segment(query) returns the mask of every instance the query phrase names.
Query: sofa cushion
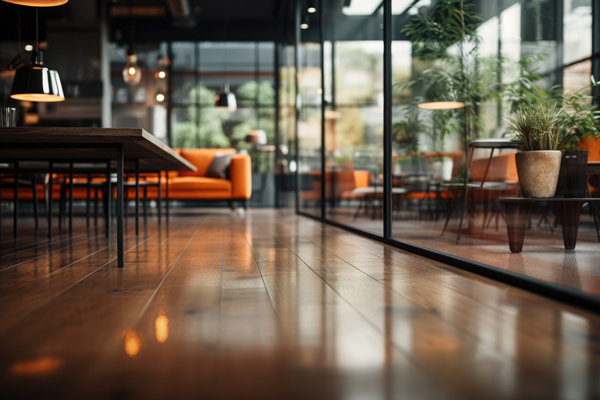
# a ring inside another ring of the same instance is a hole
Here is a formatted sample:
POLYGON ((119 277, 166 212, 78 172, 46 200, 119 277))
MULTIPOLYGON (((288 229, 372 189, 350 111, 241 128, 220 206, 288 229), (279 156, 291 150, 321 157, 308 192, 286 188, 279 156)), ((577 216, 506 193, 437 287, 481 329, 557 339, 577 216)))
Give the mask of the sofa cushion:
POLYGON ((214 149, 181 149, 181 155, 190 162, 197 168, 197 172, 187 171, 182 171, 179 176, 194 176, 201 177, 205 176, 208 169, 213 160, 215 154, 220 153, 224 154, 235 153, 235 149, 227 148, 218 148, 214 149))
POLYGON ((229 165, 231 160, 235 153, 223 154, 215 153, 213 160, 210 165, 207 171, 205 176, 210 178, 229 179, 229 165))
POLYGON ((175 190, 173 191, 182 190, 226 190, 231 191, 231 181, 224 179, 201 177, 176 177, 169 181, 169 190, 175 190))

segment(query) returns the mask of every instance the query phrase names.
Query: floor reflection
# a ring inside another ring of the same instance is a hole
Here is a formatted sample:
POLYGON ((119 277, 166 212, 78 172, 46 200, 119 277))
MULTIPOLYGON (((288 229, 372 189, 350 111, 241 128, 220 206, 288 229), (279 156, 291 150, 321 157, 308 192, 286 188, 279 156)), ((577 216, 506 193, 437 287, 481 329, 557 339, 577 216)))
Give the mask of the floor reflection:
POLYGON ((137 260, 123 269, 104 266, 106 254, 97 253, 52 272, 37 260, 26 261, 17 268, 28 273, 6 275, 0 283, 0 311, 4 317, 0 332, 0 385, 6 398, 48 398, 48 391, 61 398, 220 399, 431 399, 600 398, 597 376, 600 369, 600 317, 394 248, 309 219, 267 210, 253 210, 244 218, 226 214, 209 215, 190 224, 187 218, 171 217, 170 227, 159 236, 155 228, 149 229, 149 238, 129 254, 137 260))
POLYGON ((64 360, 54 357, 39 357, 38 359, 19 361, 13 364, 10 368, 11 373, 14 375, 48 375, 56 372, 64 365, 64 360))
POLYGON ((126 329, 121 334, 123 341, 123 346, 125 353, 128 357, 136 357, 140 352, 143 343, 140 334, 134 330, 130 329, 126 329))

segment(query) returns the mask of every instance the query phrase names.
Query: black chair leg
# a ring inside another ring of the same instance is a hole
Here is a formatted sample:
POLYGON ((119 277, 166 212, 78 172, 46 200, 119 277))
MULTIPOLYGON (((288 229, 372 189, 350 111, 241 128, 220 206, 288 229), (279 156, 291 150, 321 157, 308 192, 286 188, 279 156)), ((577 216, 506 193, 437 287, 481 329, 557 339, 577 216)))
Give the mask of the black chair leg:
POLYGON ((65 198, 65 194, 66 188, 63 181, 61 184, 60 188, 59 207, 59 219, 58 217, 59 225, 59 232, 62 232, 62 227, 64 212, 65 198))
POLYGON ((90 174, 87 175, 86 192, 86 228, 89 228, 90 224, 90 212, 91 204, 90 206, 91 198, 91 178, 90 174))
POLYGON ((96 186, 96 188, 94 188, 94 226, 97 227, 98 221, 98 208, 99 194, 99 190, 96 186))
POLYGON ((158 224, 161 225, 162 213, 162 185, 161 174, 159 171, 158 176, 158 198, 157 202, 158 220, 158 224))
POLYGON ((43 183, 44 202, 45 210, 45 214, 46 218, 48 216, 49 204, 48 192, 48 188, 46 183, 43 183))
POLYGON ((126 186, 124 188, 124 211, 125 223, 127 223, 129 211, 128 202, 129 204, 129 188, 130 187, 126 186))
POLYGON ((14 194, 13 205, 13 236, 15 240, 18 238, 18 227, 19 205, 18 201, 19 191, 18 179, 19 171, 19 163, 15 161, 14 166, 14 175, 13 190, 14 194))
POLYGON ((73 178, 73 163, 70 163, 69 168, 69 233, 70 237, 72 235, 73 221, 73 183, 74 185, 73 178))
POLYGON ((143 189, 144 202, 143 203, 143 213, 144 223, 146 226, 147 220, 147 215, 148 201, 147 190, 147 186, 144 186, 143 189))
POLYGON ((37 182, 34 174, 32 178, 32 184, 33 204, 34 211, 35 229, 37 230, 39 226, 38 213, 38 199, 37 186, 37 182))

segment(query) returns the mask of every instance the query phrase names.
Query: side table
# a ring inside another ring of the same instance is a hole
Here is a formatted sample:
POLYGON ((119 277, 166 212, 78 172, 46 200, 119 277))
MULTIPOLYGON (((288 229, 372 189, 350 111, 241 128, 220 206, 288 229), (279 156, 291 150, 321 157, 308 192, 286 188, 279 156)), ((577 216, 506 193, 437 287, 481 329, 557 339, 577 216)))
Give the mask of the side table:
POLYGON ((562 227, 564 245, 565 249, 570 250, 574 249, 576 245, 578 231, 582 206, 593 199, 589 198, 503 198, 499 198, 500 203, 504 206, 510 252, 517 253, 522 252, 524 238, 528 223, 530 210, 537 201, 556 202, 562 227))

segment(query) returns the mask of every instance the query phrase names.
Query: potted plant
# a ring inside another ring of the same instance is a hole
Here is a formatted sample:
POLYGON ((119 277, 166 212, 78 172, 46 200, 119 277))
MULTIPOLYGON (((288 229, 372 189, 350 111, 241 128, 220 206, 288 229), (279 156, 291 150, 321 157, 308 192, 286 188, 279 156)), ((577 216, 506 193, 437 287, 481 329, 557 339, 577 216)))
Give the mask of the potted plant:
POLYGON ((443 157, 435 157, 432 161, 431 167, 432 171, 432 175, 433 179, 439 181, 443 182, 447 182, 452 179, 453 165, 453 158, 445 156, 443 157))
POLYGON ((558 179, 562 155, 561 151, 557 150, 559 143, 560 123, 564 109, 558 106, 557 101, 547 101, 541 99, 529 104, 525 104, 507 119, 508 129, 515 134, 514 140, 520 142, 519 151, 516 155, 517 172, 522 195, 527 198, 549 198, 555 195, 558 179))
POLYGON ((531 84, 531 80, 527 79, 505 89, 504 97, 511 105, 511 111, 513 112, 526 106, 541 102, 552 102, 559 109, 555 123, 558 130, 558 150, 563 151, 556 196, 567 197, 585 197, 587 193, 587 166, 588 156, 587 151, 580 150, 580 146, 586 141, 596 140, 600 135, 598 119, 600 113, 593 104, 593 97, 587 94, 597 85, 592 76, 592 85, 584 88, 573 94, 563 94, 563 88, 559 86, 553 87, 548 93, 538 87, 531 84))

